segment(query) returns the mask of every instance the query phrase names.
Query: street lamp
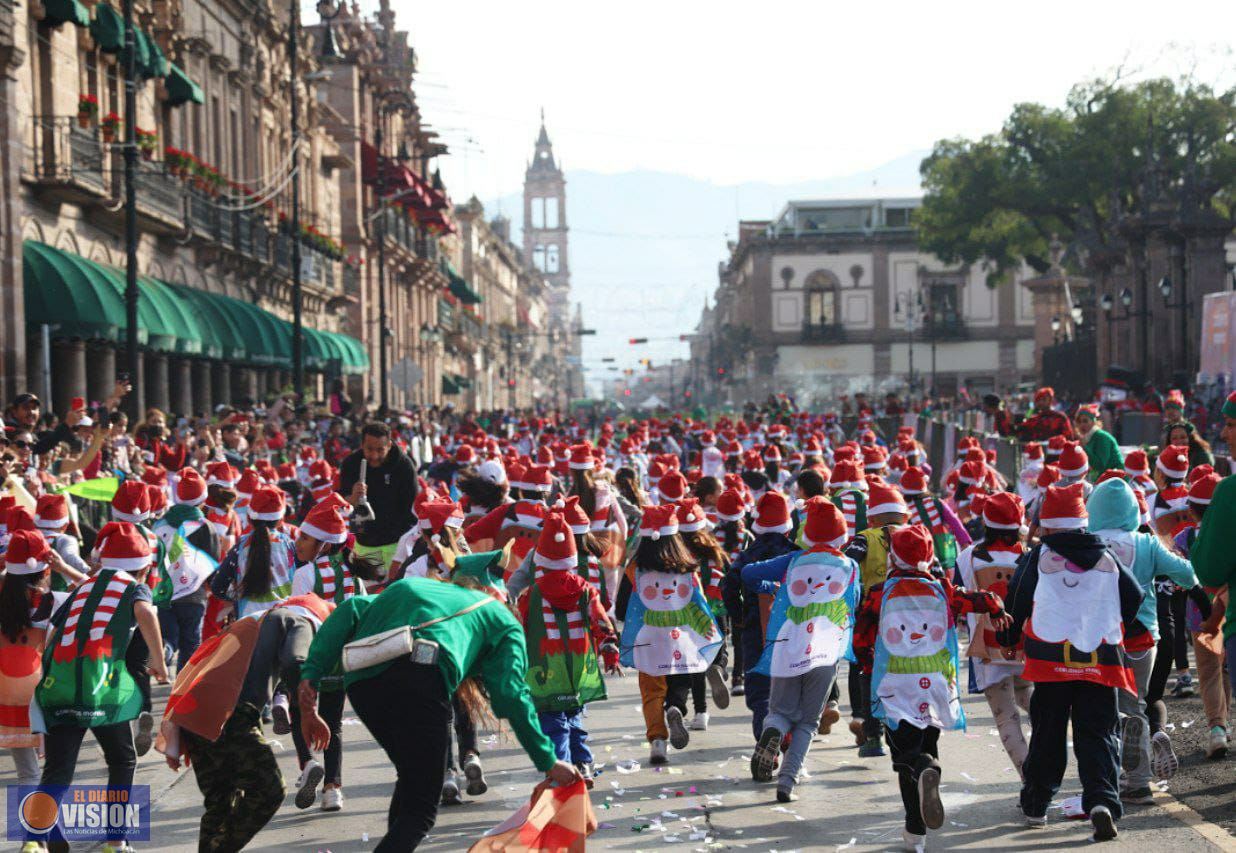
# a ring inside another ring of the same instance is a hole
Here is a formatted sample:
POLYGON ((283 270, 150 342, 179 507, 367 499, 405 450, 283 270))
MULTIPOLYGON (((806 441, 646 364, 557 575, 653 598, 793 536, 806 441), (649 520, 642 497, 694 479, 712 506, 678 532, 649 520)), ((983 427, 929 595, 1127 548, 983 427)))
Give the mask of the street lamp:
POLYGON ((1114 301, 1112 295, 1108 293, 1103 293, 1100 298, 1100 304, 1101 308, 1105 314, 1110 315, 1114 306, 1114 301))
MULTIPOLYGON (((1126 310, 1131 309, 1134 299, 1134 295, 1129 287, 1125 287, 1121 291, 1119 295, 1121 303, 1126 310)), ((1128 313, 1126 316, 1130 316, 1128 313)))
POLYGON ((1060 318, 1057 316, 1053 316, 1050 321, 1050 327, 1053 334, 1053 340, 1055 344, 1059 344, 1060 340, 1059 335, 1061 324, 1060 318))

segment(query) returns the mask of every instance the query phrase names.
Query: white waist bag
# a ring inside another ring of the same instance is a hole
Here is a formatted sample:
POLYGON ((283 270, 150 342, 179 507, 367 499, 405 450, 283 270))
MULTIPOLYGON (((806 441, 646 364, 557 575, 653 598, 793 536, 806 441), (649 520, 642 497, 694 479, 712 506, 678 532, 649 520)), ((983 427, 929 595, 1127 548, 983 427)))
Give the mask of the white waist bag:
POLYGON ((404 626, 379 633, 345 644, 342 654, 342 667, 345 672, 351 672, 371 667, 410 655, 415 663, 432 665, 437 661, 439 647, 437 643, 430 640, 416 638, 415 632, 430 626, 468 613, 497 600, 487 596, 454 613, 430 620, 415 626, 404 626))

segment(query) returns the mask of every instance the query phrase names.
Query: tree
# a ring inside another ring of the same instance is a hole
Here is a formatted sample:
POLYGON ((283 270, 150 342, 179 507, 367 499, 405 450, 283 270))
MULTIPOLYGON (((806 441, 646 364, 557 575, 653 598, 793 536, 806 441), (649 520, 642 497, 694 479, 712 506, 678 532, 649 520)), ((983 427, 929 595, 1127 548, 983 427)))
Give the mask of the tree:
POLYGON ((987 263, 989 285, 995 286, 1023 261, 1041 273, 1049 267, 1048 248, 1055 234, 1070 247, 1067 263, 1088 273, 1103 273, 1122 261, 1127 251, 1119 226, 1128 215, 1145 212, 1152 205, 1168 205, 1181 217, 1204 214, 1236 224, 1236 88, 1219 94, 1196 81, 1157 79, 1126 86, 1118 78, 1081 84, 1071 91, 1063 108, 1017 104, 999 132, 975 141, 960 139, 939 141, 920 167, 926 194, 916 219, 921 247, 952 263, 987 263))

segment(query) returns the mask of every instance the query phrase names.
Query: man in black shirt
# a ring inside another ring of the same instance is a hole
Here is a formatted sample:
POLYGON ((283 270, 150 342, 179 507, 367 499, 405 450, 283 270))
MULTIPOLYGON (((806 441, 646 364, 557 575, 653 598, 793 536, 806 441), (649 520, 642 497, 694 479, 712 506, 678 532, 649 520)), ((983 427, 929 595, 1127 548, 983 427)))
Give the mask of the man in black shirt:
POLYGON ((361 448, 345 458, 341 466, 340 491, 354 507, 367 500, 375 517, 364 523, 357 533, 356 555, 379 558, 384 569, 391 564, 400 537, 415 523, 412 507, 418 491, 415 467, 409 457, 392 442, 389 428, 385 423, 375 422, 363 426, 361 448), (360 468, 363 459, 367 466, 365 479, 360 481, 360 468))

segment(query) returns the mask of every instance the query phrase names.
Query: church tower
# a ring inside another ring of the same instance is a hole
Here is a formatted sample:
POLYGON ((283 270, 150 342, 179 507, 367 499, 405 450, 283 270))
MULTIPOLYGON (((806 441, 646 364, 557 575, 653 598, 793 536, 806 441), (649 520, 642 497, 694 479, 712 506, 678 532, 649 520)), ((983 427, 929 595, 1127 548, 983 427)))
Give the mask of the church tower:
POLYGON ((537 270, 543 273, 550 286, 550 306, 553 325, 566 329, 571 319, 569 306, 570 292, 570 274, 565 196, 565 179, 561 167, 555 160, 551 143, 546 130, 542 110, 540 131, 536 141, 533 158, 526 170, 523 198, 523 247, 525 256, 537 270))

